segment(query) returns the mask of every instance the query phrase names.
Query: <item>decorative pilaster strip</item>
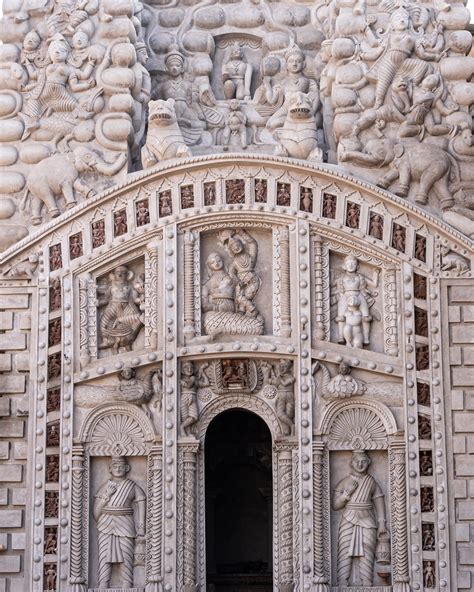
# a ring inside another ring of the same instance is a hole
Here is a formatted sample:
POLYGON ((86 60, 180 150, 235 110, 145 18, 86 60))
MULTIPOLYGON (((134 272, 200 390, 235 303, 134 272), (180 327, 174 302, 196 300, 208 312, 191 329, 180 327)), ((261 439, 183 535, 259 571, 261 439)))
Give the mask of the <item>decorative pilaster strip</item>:
POLYGON ((281 335, 281 316, 282 312, 281 305, 281 300, 282 296, 281 291, 282 287, 281 282, 281 246, 280 235, 281 229, 276 227, 272 233, 272 249, 273 257, 272 261, 273 277, 273 307, 272 305, 273 313, 273 330, 275 335, 281 335))
POLYGON ((314 327, 314 337, 318 340, 329 341, 329 317, 330 313, 329 306, 330 301, 329 286, 329 260, 328 249, 324 246, 322 237, 319 235, 314 235, 313 239, 314 251, 314 316, 315 320, 314 327))
POLYGON ((194 309, 194 329, 195 335, 201 335, 201 293, 200 250, 199 240, 198 236, 194 236, 193 255, 193 285, 194 299, 193 303, 194 309), (194 306, 194 303, 199 303, 199 306, 194 306))
POLYGON ((194 248, 195 238, 193 232, 189 230, 185 232, 184 239, 184 329, 183 331, 185 340, 192 339, 195 335, 195 304, 194 281, 194 248))
POLYGON ((87 560, 84 562, 84 557, 87 553, 84 547, 84 539, 83 534, 86 527, 83 520, 84 516, 84 475, 85 471, 84 462, 84 450, 82 445, 77 445, 73 447, 72 455, 72 483, 71 502, 70 555, 70 576, 69 581, 72 586, 73 592, 85 592, 87 588, 86 584, 87 578, 84 567, 87 566, 87 560))
POLYGON ((196 443, 183 446, 183 547, 183 592, 195 592, 196 586, 197 537, 196 528, 196 512, 197 508, 196 493, 196 481, 197 453, 200 443, 196 443))
POLYGON ((321 440, 313 443, 313 554, 314 592, 329 592, 328 573, 325 564, 324 549, 327 544, 327 540, 328 536, 325 528, 324 513, 325 498, 324 493, 324 444, 321 440))
POLYGON ((156 446, 151 449, 148 461, 149 466, 148 471, 148 497, 147 520, 147 535, 146 592, 161 592, 162 588, 162 547, 163 497, 162 450, 161 446, 156 446))
POLYGON ((146 245, 145 258, 145 348, 153 350, 158 349, 158 243, 153 243, 146 245))
POLYGON ((95 280, 92 277, 87 280, 87 307, 88 323, 89 345, 89 354, 91 358, 97 359, 98 355, 97 317, 97 308, 96 304, 97 298, 97 289, 95 280))
POLYGON ((405 442, 400 438, 394 439, 390 442, 389 455, 390 479, 391 516, 392 522, 392 554, 393 592, 410 592, 410 582, 408 547, 409 547, 407 518, 406 483, 405 448, 405 442))
POLYGON ((79 317, 80 361, 81 368, 82 368, 89 364, 91 359, 89 341, 89 331, 88 308, 88 283, 90 280, 90 276, 88 277, 79 279, 79 317))
POLYGON ((291 447, 284 447, 282 446, 278 453, 278 492, 279 514, 278 522, 280 543, 279 544, 279 579, 278 586, 280 592, 292 592, 294 585, 293 558, 293 482, 292 451, 291 447))
POLYGON ((385 353, 390 355, 397 356, 399 352, 398 333, 398 314, 397 291, 397 274, 396 267, 392 265, 386 268, 383 276, 384 326, 384 334, 385 332, 384 345, 385 353))
POLYGON ((280 333, 282 337, 290 338, 291 334, 291 314, 290 291, 290 263, 289 240, 289 229, 285 227, 280 229, 280 252, 281 280, 280 278, 281 287, 280 291, 281 321, 280 333))

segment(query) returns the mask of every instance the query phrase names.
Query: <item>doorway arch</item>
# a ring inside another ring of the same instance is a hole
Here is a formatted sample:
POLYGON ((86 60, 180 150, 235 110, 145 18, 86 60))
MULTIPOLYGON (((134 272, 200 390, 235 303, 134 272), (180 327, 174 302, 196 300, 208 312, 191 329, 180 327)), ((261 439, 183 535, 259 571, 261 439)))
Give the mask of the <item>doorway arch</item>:
POLYGON ((206 566, 208 589, 218 592, 226 592, 252 589, 261 592, 270 592, 273 586, 273 568, 272 561, 273 535, 272 436, 266 423, 257 414, 241 409, 231 409, 220 414, 212 420, 206 433, 205 442, 205 474, 206 538, 206 566))

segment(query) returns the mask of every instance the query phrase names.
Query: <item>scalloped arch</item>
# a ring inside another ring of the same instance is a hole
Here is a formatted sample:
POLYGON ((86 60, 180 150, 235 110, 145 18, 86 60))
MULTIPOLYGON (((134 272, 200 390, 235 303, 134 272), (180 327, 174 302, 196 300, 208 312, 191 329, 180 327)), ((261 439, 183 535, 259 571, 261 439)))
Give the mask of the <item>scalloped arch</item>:
POLYGON ((198 425, 198 436, 200 440, 204 439, 208 428, 212 420, 222 412, 234 409, 243 409, 255 413, 265 422, 271 433, 273 441, 282 436, 282 432, 280 423, 274 411, 271 406, 260 398, 250 395, 237 395, 233 396, 223 395, 215 399, 205 407, 201 415, 198 425))

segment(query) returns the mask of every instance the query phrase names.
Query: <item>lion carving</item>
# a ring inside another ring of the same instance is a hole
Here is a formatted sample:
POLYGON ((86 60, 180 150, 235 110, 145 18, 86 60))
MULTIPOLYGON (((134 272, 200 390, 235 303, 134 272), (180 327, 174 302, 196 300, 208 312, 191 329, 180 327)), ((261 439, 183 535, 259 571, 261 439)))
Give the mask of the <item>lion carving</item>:
POLYGON ((306 94, 301 92, 297 92, 290 98, 286 119, 281 129, 277 130, 275 135, 277 136, 279 143, 276 150, 276 154, 282 156, 286 156, 318 162, 322 162, 323 158, 323 154, 321 149, 318 145, 317 136, 317 128, 314 110, 310 97, 306 94))
POLYGON ((149 124, 146 142, 141 152, 143 168, 149 168, 161 161, 169 159, 187 157, 192 155, 184 140, 180 129, 177 120, 174 106, 175 102, 173 98, 166 100, 149 101, 149 124))

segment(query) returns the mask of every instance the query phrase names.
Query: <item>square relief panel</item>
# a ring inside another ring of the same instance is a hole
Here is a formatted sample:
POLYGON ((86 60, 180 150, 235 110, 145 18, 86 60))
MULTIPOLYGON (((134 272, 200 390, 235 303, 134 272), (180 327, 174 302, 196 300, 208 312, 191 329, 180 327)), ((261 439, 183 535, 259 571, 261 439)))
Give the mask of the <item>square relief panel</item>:
POLYGON ((273 268, 272 232, 259 229, 226 227, 221 230, 201 235, 200 253, 201 317, 201 325, 198 329, 202 335, 207 335, 214 339, 224 339, 240 335, 244 336, 271 335, 273 330, 273 268))

